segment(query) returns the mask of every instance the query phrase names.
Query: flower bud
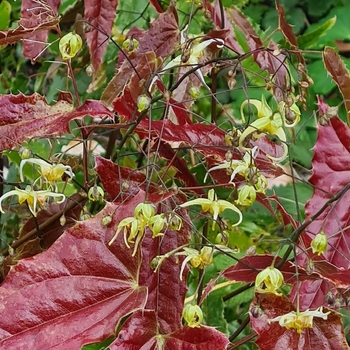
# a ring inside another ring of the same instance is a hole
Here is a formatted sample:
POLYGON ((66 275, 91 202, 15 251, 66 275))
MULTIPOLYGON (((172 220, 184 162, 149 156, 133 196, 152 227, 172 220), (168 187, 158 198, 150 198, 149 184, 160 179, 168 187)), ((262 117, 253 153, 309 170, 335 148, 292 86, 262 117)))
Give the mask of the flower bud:
POLYGON ((59 221, 61 226, 64 226, 66 223, 66 218, 64 214, 60 217, 59 221))
POLYGON ((71 32, 62 37, 59 42, 59 50, 61 54, 63 60, 68 60, 76 56, 76 55, 80 50, 82 47, 82 43, 83 45, 82 39, 78 34, 74 33, 71 32))
POLYGON ((326 251, 327 247, 328 241, 327 237, 323 231, 322 231, 315 236, 311 242, 311 246, 313 254, 317 253, 319 255, 323 254, 326 251))
POLYGON ((103 189, 99 186, 94 185, 96 186, 91 187, 88 192, 88 196, 89 200, 93 201, 97 201, 103 199, 104 197, 104 193, 103 189))
POLYGON ((101 221, 102 225, 106 227, 110 225, 112 221, 112 216, 110 215, 106 215, 108 216, 103 217, 101 221))
POLYGON ((141 112, 144 110, 148 109, 148 108, 150 105, 151 100, 148 96, 144 95, 142 95, 138 97, 137 103, 138 111, 141 112))
POLYGON ((203 314, 201 308, 197 305, 188 304, 184 307, 182 315, 183 319, 187 322, 188 326, 188 327, 195 328, 199 328, 201 323, 203 320, 203 314))

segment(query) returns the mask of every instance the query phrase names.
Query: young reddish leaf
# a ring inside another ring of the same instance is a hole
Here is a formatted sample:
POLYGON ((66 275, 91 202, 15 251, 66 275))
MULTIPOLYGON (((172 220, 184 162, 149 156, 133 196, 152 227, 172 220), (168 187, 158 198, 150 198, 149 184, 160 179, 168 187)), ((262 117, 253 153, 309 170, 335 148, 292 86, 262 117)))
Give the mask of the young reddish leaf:
MULTIPOLYGON (((349 224, 350 213, 348 204, 350 200, 350 193, 348 192, 328 207, 319 217, 312 221, 300 238, 300 247, 304 252, 298 256, 298 264, 305 267, 312 260, 315 272, 334 283, 336 287, 345 287, 350 285, 347 272, 350 267, 350 254, 349 247, 350 243, 349 224), (313 238, 322 231, 328 238, 328 243, 325 252, 320 255, 313 254, 310 246, 313 238)), ((348 126, 337 117, 329 119, 327 125, 318 125, 318 134, 312 162, 313 172, 309 182, 314 185, 315 189, 312 197, 305 205, 306 220, 318 212, 321 208, 331 197, 339 192, 349 183, 350 169, 348 160, 350 155, 350 132, 348 126)), ((302 297, 301 302, 302 307, 319 307, 327 292, 327 288, 317 288, 317 296, 314 296, 310 301, 302 297)), ((305 281, 300 285, 301 290, 310 294, 311 282, 305 281)), ((324 110, 328 109, 323 105, 324 110)))
POLYGON ((170 145, 160 140, 159 143, 155 143, 153 149, 158 151, 160 156, 166 159, 170 163, 167 165, 175 167, 178 171, 176 175, 176 178, 183 182, 187 187, 191 187, 196 192, 199 194, 203 194, 203 190, 201 189, 199 184, 195 177, 188 168, 188 164, 184 158, 179 158, 177 153, 170 147, 170 145))
MULTIPOLYGON (((313 317, 313 327, 303 329, 301 334, 298 334, 296 330, 292 328, 290 329, 280 326, 278 322, 269 322, 269 320, 296 310, 286 297, 282 296, 280 297, 273 294, 258 294, 251 307, 262 309, 263 315, 256 318, 251 315, 250 318, 252 329, 258 333, 259 337, 256 342, 260 350, 300 349, 307 350, 339 350, 348 348, 344 335, 341 319, 341 314, 331 311, 326 320, 319 317, 313 317)), ((330 311, 323 308, 323 312, 330 311)))
POLYGON ((144 184, 146 180, 145 174, 137 170, 132 169, 119 166, 111 161, 101 157, 96 157, 95 160, 96 166, 96 170, 100 178, 104 188, 111 197, 112 201, 122 201, 126 198, 136 195, 144 184))
POLYGON ((333 48, 329 47, 325 47, 323 54, 324 65, 334 81, 338 86, 339 89, 342 94, 344 102, 347 112, 347 121, 350 126, 350 74, 344 63, 340 57, 333 48))
POLYGON ((53 28, 58 24, 59 18, 57 15, 59 6, 62 0, 48 0, 39 2, 34 0, 23 0, 21 8, 21 19, 19 28, 22 27, 26 29, 31 35, 27 36, 23 42, 23 56, 30 59, 34 59, 43 51, 49 32, 48 30, 42 31, 44 29, 49 29, 53 28))
POLYGON ((159 0, 151 0, 149 1, 154 8, 155 8, 158 13, 162 13, 164 12, 161 7, 158 1, 159 0))
MULTIPOLYGON (((135 91, 129 91, 136 89, 138 95, 142 93, 147 78, 149 78, 150 73, 154 73, 156 68, 160 65, 161 61, 165 59, 173 53, 175 45, 179 42, 180 34, 178 26, 178 20, 176 11, 174 6, 169 6, 166 12, 160 14, 158 18, 152 22, 150 28, 146 31, 135 33, 135 37, 139 42, 139 47, 128 56, 129 60, 125 59, 124 55, 120 54, 122 58, 117 72, 103 93, 101 99, 110 105, 124 89, 128 91, 128 97, 119 99, 121 104, 126 102, 130 104, 137 102, 137 97, 135 91), (147 58, 153 64, 147 68, 147 58), (142 78, 143 83, 140 87, 139 83, 142 78), (134 96, 131 100, 129 95, 134 96), (142 68, 143 72, 139 72, 142 68), (150 57, 144 57, 145 55, 150 57)), ((133 109, 129 108, 122 114, 129 119, 133 109)))
POLYGON ((110 33, 112 29, 116 15, 116 11, 118 4, 118 0, 85 0, 84 4, 85 12, 84 16, 86 21, 90 22, 93 27, 91 29, 86 35, 87 42, 89 47, 90 55, 95 72, 97 72, 108 44, 108 35, 105 33, 110 33))
POLYGON ((164 335, 160 334, 157 325, 157 317, 153 310, 148 310, 134 313, 125 323, 123 328, 120 332, 117 340, 109 346, 110 350, 148 349, 170 349, 193 350, 205 350, 209 349, 222 350, 226 349, 229 341, 225 335, 211 327, 202 326, 198 328, 183 327, 172 333, 164 335))
POLYGON ((69 131, 69 122, 73 119, 80 119, 87 115, 95 117, 106 116, 113 117, 113 113, 111 112, 98 101, 88 100, 81 106, 75 109, 71 103, 63 99, 59 99, 56 104, 51 106, 46 103, 45 98, 36 93, 30 96, 18 95, 6 95, 0 96, 0 151, 13 148, 18 146, 28 138, 41 137, 50 137, 53 135, 60 135, 69 131))
MULTIPOLYGON (((59 22, 59 17, 54 17, 42 23, 37 22, 34 29, 30 27, 28 28, 26 27, 20 22, 17 28, 5 31, 0 31, 0 45, 12 44, 30 36, 34 31, 39 33, 37 33, 38 36, 40 31, 46 31, 55 28, 59 22)), ((24 45, 31 42, 24 41, 24 45)), ((37 44, 37 50, 41 44, 37 44)), ((31 57, 35 57, 37 55, 31 55, 31 57)))
POLYGON ((239 44, 236 39, 236 35, 225 8, 223 9, 224 23, 222 23, 222 15, 220 2, 217 0, 215 0, 213 5, 207 0, 205 0, 203 3, 204 8, 209 12, 210 18, 217 27, 224 29, 229 31, 229 35, 227 37, 225 44, 228 47, 233 51, 238 54, 243 54, 244 52, 239 44))
POLYGON ((298 44, 297 39, 293 31, 292 26, 287 23, 286 21, 284 9, 276 0, 275 4, 278 12, 279 18, 279 27, 281 31, 286 39, 291 45, 293 49, 297 48, 298 44))
POLYGON ((79 349, 85 344, 99 341, 113 334, 117 322, 125 315, 138 309, 143 308, 147 297, 147 288, 138 285, 138 275, 141 255, 131 257, 132 249, 126 249, 122 235, 109 247, 108 243, 114 235, 118 224, 125 217, 132 215, 135 206, 143 200, 144 192, 121 205, 107 204, 103 210, 93 218, 77 224, 68 230, 45 252, 28 259, 22 260, 12 268, 1 288, 0 296, 2 307, 0 311, 0 347, 4 349, 39 349, 56 348, 79 349), (113 215, 112 223, 108 227, 102 226, 102 218, 108 215, 113 215))
MULTIPOLYGON (((316 144, 314 148, 314 156, 312 161, 313 171, 310 182, 315 188, 312 198, 307 202, 305 207, 306 219, 312 216, 334 195, 344 188, 349 182, 350 172, 350 168, 348 160, 350 156, 350 131, 346 124, 341 121, 338 117, 334 117, 329 120, 328 125, 318 125, 318 134, 316 144)), ((308 258, 312 258, 313 261, 326 260, 339 268, 350 269, 350 253, 349 249, 350 243, 350 235, 349 222, 350 214, 349 209, 350 193, 346 192, 341 198, 331 205, 317 218, 313 220, 301 237, 303 249, 308 249, 307 254, 302 254, 300 262, 306 263, 308 258), (320 256, 311 252, 310 243, 313 238, 321 231, 325 233, 328 238, 328 244, 325 252, 320 256)))

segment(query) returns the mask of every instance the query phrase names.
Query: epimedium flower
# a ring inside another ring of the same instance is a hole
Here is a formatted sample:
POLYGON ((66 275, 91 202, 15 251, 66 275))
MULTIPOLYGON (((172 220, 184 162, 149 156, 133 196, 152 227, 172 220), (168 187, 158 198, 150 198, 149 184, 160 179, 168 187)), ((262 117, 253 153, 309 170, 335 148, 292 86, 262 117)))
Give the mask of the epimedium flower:
POLYGON ((255 187, 250 184, 246 184, 239 189, 238 194, 238 198, 236 201, 237 204, 243 206, 250 206, 255 202, 256 196, 256 191, 255 187))
POLYGON ((286 143, 286 135, 283 127, 294 127, 300 120, 300 111, 295 103, 290 107, 288 107, 289 113, 293 113, 294 119, 294 123, 289 123, 286 119, 285 111, 286 109, 286 104, 282 100, 278 105, 276 111, 273 111, 267 103, 265 97, 262 95, 261 101, 253 99, 244 101, 241 106, 241 113, 242 121, 245 122, 244 107, 249 104, 255 106, 257 110, 257 117, 259 118, 252 123, 244 130, 239 139, 239 146, 243 148, 243 143, 247 136, 257 131, 269 133, 268 134, 277 136, 280 140, 284 151, 281 157, 277 158, 270 156, 270 158, 280 162, 286 158, 288 150, 286 143))
POLYGON ((213 215, 213 219, 212 230, 214 230, 216 221, 219 215, 227 209, 231 210, 235 212, 239 215, 239 219, 233 226, 239 225, 242 221, 243 217, 241 212, 236 206, 231 203, 227 201, 218 199, 214 189, 210 189, 208 192, 208 199, 203 198, 199 198, 194 200, 189 201, 180 205, 180 207, 187 207, 193 205, 200 205, 204 213, 208 212, 213 215))
POLYGON ((323 231, 319 233, 312 239, 311 244, 312 251, 314 254, 317 253, 319 255, 323 254, 326 250, 327 249, 328 239, 324 232, 323 231))
POLYGON ((205 266, 211 264, 213 260, 213 248, 207 247, 203 247, 200 252, 196 249, 185 247, 182 252, 175 254, 178 256, 185 255, 186 257, 183 262, 181 267, 180 274, 180 280, 182 280, 183 270, 184 272, 185 267, 188 262, 190 263, 192 267, 197 268, 204 269, 205 266))
POLYGON ((301 334, 304 328, 313 328, 313 317, 319 317, 325 320, 327 320, 329 312, 324 313, 321 305, 321 307, 315 310, 311 311, 307 310, 302 312, 293 311, 281 316, 272 319, 268 319, 269 323, 274 322, 279 322, 280 327, 285 327, 287 330, 292 328, 296 329, 297 333, 301 334))
POLYGON ((17 188, 4 194, 4 195, 0 197, 0 210, 3 214, 4 212, 1 204, 3 200, 11 196, 17 196, 20 205, 26 201, 28 205, 29 209, 34 216, 36 216, 38 204, 43 206, 48 197, 58 198, 62 198, 57 202, 62 203, 65 199, 65 195, 53 192, 46 190, 41 190, 35 191, 28 185, 25 190, 17 188))
POLYGON ((257 146, 254 146, 251 151, 247 151, 243 156, 242 160, 234 159, 222 163, 209 169, 204 179, 205 183, 210 172, 215 170, 226 169, 230 172, 230 179, 229 183, 233 183, 233 181, 236 175, 239 174, 245 177, 247 177, 250 171, 255 164, 254 160, 257 156, 259 151, 257 146))
MULTIPOLYGON (((216 43, 217 48, 220 49, 224 47, 224 40, 220 39, 221 38, 207 39, 203 40, 202 38, 186 40, 185 34, 187 27, 181 32, 181 38, 182 54, 178 56, 172 60, 163 68, 162 73, 175 67, 184 66, 198 67, 199 63, 199 59, 203 56, 205 50, 210 44, 216 43)), ((202 72, 198 68, 195 73, 201 81, 203 85, 209 88, 206 83, 203 76, 202 72)), ((150 84, 149 89, 150 91, 157 78, 156 76, 150 84)))
POLYGON ((158 214, 156 215, 155 215, 149 219, 148 224, 149 229, 151 230, 153 234, 152 237, 153 238, 164 235, 163 233, 160 233, 167 224, 167 221, 165 215, 166 214, 158 214))
POLYGON ((76 55, 80 50, 82 48, 83 42, 81 36, 75 33, 71 32, 61 38, 59 42, 59 50, 61 54, 62 59, 64 60, 68 60, 76 56, 76 55))
POLYGON ((284 281, 284 279, 283 275, 280 270, 277 269, 272 266, 270 266, 260 272, 256 277, 255 284, 255 290, 260 293, 272 293, 278 296, 283 295, 277 291, 282 285, 284 281))
POLYGON ((54 183, 62 178, 63 174, 65 174, 71 179, 75 176, 70 166, 61 164, 51 164, 41 159, 31 158, 21 160, 19 172, 20 174, 20 178, 22 182, 24 181, 23 168, 26 163, 30 163, 38 165, 40 168, 40 174, 43 179, 50 183, 54 183))
POLYGON ((183 310, 182 315, 183 319, 187 322, 188 327, 195 328, 200 328, 200 324, 202 323, 203 319, 203 313, 201 309, 198 305, 188 304, 186 304, 183 310))

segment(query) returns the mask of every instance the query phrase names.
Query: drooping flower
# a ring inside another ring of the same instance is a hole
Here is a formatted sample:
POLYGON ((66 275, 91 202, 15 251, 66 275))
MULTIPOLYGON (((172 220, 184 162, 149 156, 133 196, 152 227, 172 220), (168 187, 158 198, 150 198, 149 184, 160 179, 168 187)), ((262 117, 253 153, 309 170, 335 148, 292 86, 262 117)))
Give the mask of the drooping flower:
POLYGON ((319 317, 325 320, 327 320, 329 312, 324 313, 321 305, 321 307, 316 310, 311 311, 307 310, 302 312, 297 312, 293 311, 281 316, 272 319, 268 319, 269 323, 274 322, 279 322, 280 327, 285 327, 287 330, 292 328, 296 329, 299 334, 301 334, 304 328, 313 328, 313 317, 319 317))
POLYGON ((71 179, 75 176, 70 166, 61 164, 51 164, 41 159, 31 158, 21 160, 19 172, 20 174, 20 178, 22 182, 24 181, 23 168, 26 163, 30 163, 34 164, 39 165, 40 169, 40 174, 42 178, 51 184, 62 179, 63 174, 65 174, 71 179))
MULTIPOLYGON (((163 68, 162 73, 175 67, 184 66, 198 67, 199 63, 199 59, 203 56, 205 49, 211 44, 215 43, 218 49, 224 48, 224 40, 218 38, 202 40, 202 38, 191 40, 186 40, 185 34, 187 26, 181 33, 182 54, 178 56, 172 60, 163 68)), ((202 72, 198 69, 195 73, 202 82, 204 86, 208 87, 204 79, 202 72)), ((150 91, 152 87, 157 78, 156 76, 152 81, 149 87, 150 91)))
POLYGON ((279 296, 283 294, 278 292, 278 290, 282 285, 284 281, 283 275, 280 270, 277 269, 272 266, 270 266, 260 272, 256 277, 255 284, 255 290, 260 293, 272 293, 279 296))
POLYGON ((185 320, 188 326, 188 327, 195 328, 199 328, 203 320, 203 313, 201 309, 198 305, 188 304, 186 304, 183 310, 182 315, 183 319, 185 320))
POLYGON ((4 194, 4 195, 0 197, 0 210, 3 214, 4 212, 1 204, 3 200, 11 196, 17 196, 20 205, 26 201, 31 212, 35 217, 37 212, 37 205, 43 205, 49 197, 57 198, 61 198, 57 203, 61 203, 66 199, 64 194, 55 193, 47 190, 43 190, 35 191, 28 185, 25 190, 19 189, 17 188, 4 194))
POLYGON ((286 143, 286 135, 283 127, 293 127, 300 119, 300 109, 294 104, 289 108, 295 115, 295 121, 291 124, 287 123, 285 117, 285 103, 279 103, 277 110, 273 111, 267 103, 265 98, 262 94, 262 99, 261 101, 253 99, 244 101, 241 106, 241 113, 242 121, 245 122, 244 107, 249 104, 255 106, 257 110, 257 119, 254 121, 244 130, 239 139, 239 146, 243 148, 243 143, 247 136, 257 131, 266 133, 277 136, 281 142, 284 151, 282 156, 277 158, 270 156, 269 157, 277 161, 281 161, 286 158, 288 151, 286 143))
POLYGON ((326 250, 327 249, 328 239, 324 232, 323 231, 319 233, 312 239, 311 244, 312 251, 314 254, 317 253, 319 255, 323 254, 326 250))
POLYGON ((209 169, 204 179, 204 183, 206 181, 207 177, 211 171, 222 169, 228 169, 231 174, 229 183, 233 183, 233 181, 236 175, 239 174, 245 177, 249 174, 250 169, 256 165, 254 161, 258 154, 259 150, 256 145, 251 151, 247 151, 243 156, 242 160, 234 159, 222 163, 209 169))
POLYGON ((61 38, 59 42, 59 50, 61 54, 62 59, 64 60, 68 60, 76 56, 76 55, 80 50, 81 49, 83 44, 82 39, 78 34, 71 32, 61 38))
POLYGON ((246 184, 239 189, 238 194, 238 198, 236 201, 237 204, 243 206, 250 206, 255 202, 256 196, 256 189, 250 184, 246 184))
POLYGON ((185 255, 186 257, 183 262, 181 267, 180 274, 180 280, 182 280, 182 278, 183 272, 187 263, 190 262, 191 266, 195 268, 204 269, 205 266, 211 264, 213 260, 213 248, 207 247, 203 247, 200 252, 196 249, 185 247, 182 252, 175 254, 178 256, 185 255))
POLYGON ((187 207, 193 205, 201 205, 202 210, 204 213, 208 212, 213 215, 213 220, 212 229, 214 230, 216 221, 218 217, 224 210, 229 209, 235 212, 239 215, 239 219, 233 226, 239 225, 242 221, 243 217, 241 212, 236 206, 229 202, 224 200, 217 199, 214 189, 210 189, 208 192, 208 199, 203 198, 199 198, 194 200, 189 201, 180 205, 180 207, 187 207))

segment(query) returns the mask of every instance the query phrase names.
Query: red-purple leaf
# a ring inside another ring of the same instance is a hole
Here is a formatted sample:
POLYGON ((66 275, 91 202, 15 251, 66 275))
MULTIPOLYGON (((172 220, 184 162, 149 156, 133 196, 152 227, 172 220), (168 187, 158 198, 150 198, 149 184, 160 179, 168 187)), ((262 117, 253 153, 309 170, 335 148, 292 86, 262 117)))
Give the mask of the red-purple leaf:
MULTIPOLYGON (((268 320, 288 313, 296 310, 286 297, 279 297, 273 294, 258 294, 251 306, 262 309, 264 315, 256 318, 251 315, 251 327, 258 333, 259 337, 256 342, 260 350, 302 349, 305 350, 333 350, 348 349, 343 330, 341 319, 341 314, 331 311, 326 321, 319 317, 313 317, 313 327, 303 329, 302 333, 298 334, 294 328, 288 329, 280 326, 278 322, 268 322, 268 320)), ((326 312, 329 310, 325 309, 322 311, 326 312)))
POLYGON ((236 39, 235 32, 225 8, 223 10, 224 20, 224 24, 222 23, 221 8, 219 0, 215 0, 213 5, 207 0, 203 2, 204 7, 209 13, 211 19, 218 28, 221 28, 229 31, 229 34, 225 43, 227 47, 233 51, 238 54, 243 54, 244 52, 236 39))
MULTIPOLYGON (((268 267, 273 263, 278 264, 281 259, 272 255, 256 255, 254 256, 247 256, 239 260, 240 261, 236 264, 227 268, 220 273, 220 276, 225 277, 226 279, 249 283, 254 282, 257 274, 262 270, 268 267)), ((292 263, 288 262, 282 266, 280 270, 283 274, 285 283, 290 284, 294 284, 296 270, 292 263)), ((306 274, 303 270, 299 270, 299 278, 303 278, 306 274)), ((318 276, 313 275, 314 278, 318 276)), ((308 276, 309 279, 313 277, 308 276)))
POLYGON ((160 13, 164 12, 161 7, 158 1, 159 0, 151 0, 149 1, 156 10, 159 14, 160 13))
POLYGON ((74 109, 71 103, 63 99, 59 99, 56 104, 51 106, 46 103, 45 98, 35 93, 31 96, 17 95, 6 95, 0 96, 0 151, 13 148, 19 145, 28 138, 41 137, 50 137, 54 135, 60 135, 69 131, 69 122, 73 119, 79 119, 87 115, 95 117, 105 116, 114 117, 112 113, 98 101, 88 100, 80 107, 74 109))
MULTIPOLYGON (((349 183, 350 173, 350 166, 348 160, 350 156, 350 132, 348 126, 337 117, 332 117, 327 125, 318 125, 318 135, 314 151, 314 156, 312 161, 313 171, 310 182, 315 188, 312 198, 306 203, 305 210, 307 219, 316 213, 331 197, 339 192, 349 183)), ((317 218, 308 226, 307 231, 301 235, 303 249, 308 249, 306 254, 315 261, 321 260, 325 260, 338 267, 346 270, 350 268, 350 229, 348 228, 350 223, 350 213, 348 204, 350 200, 350 194, 349 191, 331 205, 317 218), (328 239, 327 250, 320 256, 312 253, 310 247, 311 240, 322 231, 327 235, 328 239)), ((300 261, 306 263, 307 257, 305 254, 300 261)))
POLYGON ((297 39, 293 31, 292 26, 287 23, 286 21, 284 9, 276 0, 276 9, 278 10, 279 18, 279 27, 281 31, 286 39, 292 46, 293 49, 297 48, 298 44, 297 39))
POLYGON ((86 21, 90 22, 94 27, 90 32, 86 33, 86 37, 94 70, 96 72, 97 72, 108 44, 108 35, 106 34, 111 32, 116 14, 116 10, 118 5, 118 0, 85 0, 84 4, 85 10, 84 16, 86 21))
POLYGON ((153 311, 149 310, 142 312, 137 312, 127 320, 116 341, 108 347, 112 350, 148 349, 151 350, 161 349, 192 350, 208 350, 208 349, 223 350, 227 348, 229 341, 225 335, 211 327, 202 326, 199 328, 191 328, 187 327, 181 328, 174 332, 163 336, 160 334, 157 325, 157 317, 153 311))
MULTIPOLYGON (((46 31, 55 28, 59 22, 59 17, 54 17, 42 23, 36 23, 35 28, 26 27, 20 22, 17 28, 15 29, 4 31, 0 31, 0 45, 12 44, 30 36, 34 30, 39 35, 41 31, 46 31)), ((31 54, 32 58, 33 57, 37 56, 31 54)), ((26 45, 26 41, 24 41, 24 45, 26 45)), ((38 48, 41 44, 37 44, 38 48)), ((29 40, 27 43, 30 44, 29 40)))
POLYGON ((323 56, 324 64, 328 72, 331 76, 334 81, 338 86, 339 89, 342 94, 344 102, 347 112, 347 121, 350 126, 350 74, 344 63, 340 57, 335 51, 332 47, 327 47, 324 49, 323 56))
POLYGON ((144 192, 121 206, 109 204, 94 218, 77 224, 65 232, 46 252, 21 261, 13 268, 0 288, 0 296, 2 307, 0 313, 0 347, 4 349, 63 349, 79 349, 83 344, 99 341, 113 334, 117 322, 128 313, 144 307, 147 297, 147 288, 138 285, 138 277, 141 255, 131 257, 132 249, 126 249, 122 235, 109 247, 108 243, 115 233, 117 225, 124 217, 132 215, 135 206, 143 200, 144 192), (107 227, 102 226, 102 218, 108 215, 113 215, 112 223, 107 227))
POLYGON ((57 15, 58 10, 61 0, 47 0, 38 2, 34 0, 23 0, 21 8, 21 17, 19 29, 20 34, 24 33, 21 27, 26 30, 26 32, 31 34, 23 41, 23 54, 25 58, 34 59, 43 51, 48 35, 48 30, 43 31, 43 29, 49 29, 53 28, 58 24, 59 18, 57 15))
POLYGON ((179 42, 180 37, 179 32, 177 14, 174 6, 169 6, 168 10, 160 15, 156 20, 152 22, 150 28, 146 31, 137 31, 133 37, 139 41, 139 48, 129 55, 129 61, 122 54, 120 61, 121 65, 115 75, 106 88, 102 96, 102 100, 111 105, 123 90, 126 97, 120 96, 117 108, 123 108, 126 102, 128 106, 122 110, 122 115, 129 119, 135 107, 138 95, 142 93, 146 82, 150 77, 150 73, 154 73, 162 61, 173 53, 175 45, 179 42), (139 84, 142 78, 142 85, 139 84))
MULTIPOLYGON (((313 262, 315 271, 325 278, 334 283, 335 287, 349 287, 349 277, 347 272, 350 268, 350 234, 349 225, 350 216, 349 207, 350 195, 348 191, 339 199, 326 208, 324 212, 310 224, 300 237, 300 247, 305 252, 299 255, 298 262, 301 266, 306 266, 310 258, 313 262), (313 238, 322 231, 328 236, 328 244, 326 250, 321 256, 312 253, 310 245, 313 238)), ((350 156, 350 132, 348 126, 337 117, 329 119, 327 125, 318 125, 318 135, 314 151, 314 156, 312 161, 313 172, 309 182, 315 186, 313 197, 305 204, 306 220, 319 211, 322 206, 349 183, 350 173, 350 168, 348 160, 350 156)), ((308 299, 301 297, 301 307, 319 307, 327 292, 327 288, 317 289, 318 295, 308 299)), ((310 282, 306 281, 300 285, 301 291, 310 292, 310 282)))

